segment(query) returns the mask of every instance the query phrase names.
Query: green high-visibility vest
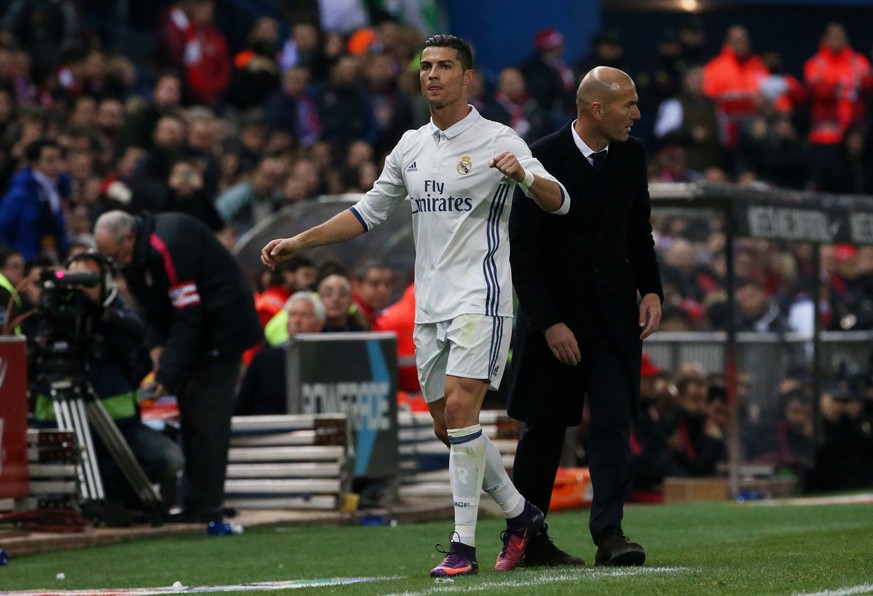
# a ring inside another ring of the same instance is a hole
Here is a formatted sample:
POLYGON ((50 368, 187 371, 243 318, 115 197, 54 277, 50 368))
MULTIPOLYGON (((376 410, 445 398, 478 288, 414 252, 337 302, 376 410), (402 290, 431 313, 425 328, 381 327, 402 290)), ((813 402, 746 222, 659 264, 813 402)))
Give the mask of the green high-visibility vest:
MULTIPOLYGON (((21 306, 21 300, 11 282, 0 272, 0 288, 7 290, 13 298, 15 305, 20 308, 21 306)), ((15 335, 21 335, 21 330, 19 326, 16 326, 14 330, 15 335)), ((7 305, 0 305, 0 307, 4 307, 7 305)), ((7 317, 10 315, 7 311, 7 317)))

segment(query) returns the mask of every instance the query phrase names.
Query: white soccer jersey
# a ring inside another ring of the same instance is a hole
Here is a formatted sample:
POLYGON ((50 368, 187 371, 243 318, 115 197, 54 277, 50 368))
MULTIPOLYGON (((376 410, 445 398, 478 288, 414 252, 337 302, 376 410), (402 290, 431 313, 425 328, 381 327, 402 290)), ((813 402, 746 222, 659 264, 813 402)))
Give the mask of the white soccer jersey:
MULTIPOLYGON (((509 254, 508 224, 515 182, 489 166, 490 160, 504 150, 513 153, 525 170, 544 178, 555 180, 531 154, 526 144, 510 127, 482 118, 474 107, 465 118, 445 131, 440 131, 432 122, 416 130, 406 132, 387 158, 383 170, 374 186, 351 210, 368 230, 385 220, 393 209, 408 196, 416 250, 415 275, 416 323, 433 323, 450 320, 461 314, 483 314, 495 316, 513 316, 509 254)), ((569 195, 561 185, 564 201, 557 214, 565 214, 569 209, 569 195)))

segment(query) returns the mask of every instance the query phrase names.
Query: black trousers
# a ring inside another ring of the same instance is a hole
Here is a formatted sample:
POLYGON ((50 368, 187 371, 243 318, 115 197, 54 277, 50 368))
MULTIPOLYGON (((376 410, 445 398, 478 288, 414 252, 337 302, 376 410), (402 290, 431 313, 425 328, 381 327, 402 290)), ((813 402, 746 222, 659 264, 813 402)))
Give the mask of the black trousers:
MULTIPOLYGON (((589 530, 596 543, 597 536, 608 527, 621 528, 624 504, 631 490, 632 473, 629 441, 632 422, 633 392, 626 359, 606 337, 594 341, 585 355, 590 357, 587 373, 587 395, 590 412, 590 428, 587 452, 593 491, 593 500, 589 522, 589 530)), ((547 514, 561 455, 566 427, 574 425, 579 421, 556 420, 553 424, 536 423, 527 425, 519 441, 513 466, 513 482, 522 495, 547 514)), ((580 387, 580 401, 585 398, 580 387)), ((550 396, 541 396, 544 401, 550 396)))
POLYGON ((222 508, 224 499, 224 487, 230 438, 230 425, 235 399, 235 388, 238 381, 240 366, 238 362, 208 361, 197 366, 178 392, 177 399, 180 412, 182 446, 185 457, 182 497, 183 510, 190 512, 217 512, 222 508))

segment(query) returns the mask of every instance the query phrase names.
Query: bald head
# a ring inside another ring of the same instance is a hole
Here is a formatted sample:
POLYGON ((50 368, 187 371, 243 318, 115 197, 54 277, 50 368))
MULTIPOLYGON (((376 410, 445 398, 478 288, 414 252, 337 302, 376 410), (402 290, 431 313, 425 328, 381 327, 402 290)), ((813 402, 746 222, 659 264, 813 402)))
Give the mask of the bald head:
POLYGON ((633 80, 627 73, 615 68, 604 66, 598 66, 587 73, 583 78, 578 88, 576 98, 577 114, 576 131, 591 149, 598 151, 612 141, 622 142, 627 140, 633 123, 640 117, 638 98, 633 80))
POLYGON ((633 82, 630 76, 621 70, 606 66, 598 66, 589 71, 583 78, 577 90, 576 99, 577 108, 585 108, 595 102, 606 103, 615 95, 628 86, 633 86, 633 82))

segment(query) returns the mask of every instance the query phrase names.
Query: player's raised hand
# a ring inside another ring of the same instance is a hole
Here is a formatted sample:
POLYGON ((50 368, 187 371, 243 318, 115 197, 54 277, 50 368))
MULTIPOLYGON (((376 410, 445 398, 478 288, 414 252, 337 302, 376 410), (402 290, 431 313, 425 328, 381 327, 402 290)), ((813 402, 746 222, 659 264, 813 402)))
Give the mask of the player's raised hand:
POLYGON ((296 238, 286 238, 284 239, 275 239, 270 241, 261 251, 261 261, 268 267, 272 269, 280 262, 288 260, 300 252, 296 238))
POLYGON ((489 163, 489 167, 495 168, 505 175, 519 182, 523 180, 525 175, 525 170, 518 161, 514 154, 504 151, 491 159, 489 163))

